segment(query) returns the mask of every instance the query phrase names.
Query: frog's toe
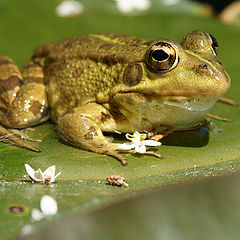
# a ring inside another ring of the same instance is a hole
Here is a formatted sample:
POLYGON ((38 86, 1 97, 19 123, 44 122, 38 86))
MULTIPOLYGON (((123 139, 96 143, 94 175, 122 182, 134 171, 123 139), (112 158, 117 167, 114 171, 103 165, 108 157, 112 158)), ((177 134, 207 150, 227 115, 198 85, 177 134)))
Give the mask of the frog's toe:
POLYGON ((111 156, 120 161, 123 166, 129 165, 128 164, 127 159, 123 156, 120 154, 119 153, 114 146, 116 145, 114 144, 105 144, 105 145, 98 148, 92 149, 90 149, 97 153, 103 154, 111 156))
POLYGON ((144 155, 148 155, 156 157, 162 159, 162 155, 157 153, 153 151, 147 151, 143 153, 137 152, 133 150, 125 150, 119 149, 118 152, 127 153, 134 155, 135 154, 144 155))
POLYGON ((121 162, 123 166, 129 165, 128 164, 127 159, 125 157, 118 153, 118 151, 114 150, 112 151, 108 151, 110 152, 106 154, 109 155, 115 158, 121 162))
POLYGON ((31 150, 36 152, 40 152, 41 151, 37 148, 23 141, 23 139, 31 141, 37 141, 33 139, 28 137, 27 135, 23 133, 18 130, 13 129, 9 130, 5 129, 4 127, 0 125, 0 141, 5 143, 9 143, 13 145, 14 145, 31 150))
MULTIPOLYGON (((8 129, 8 131, 19 138, 21 138, 21 139, 33 142, 40 142, 42 141, 38 139, 34 139, 28 136, 28 135, 21 131, 17 129, 8 129)), ((30 128, 27 129, 33 131, 36 129, 30 128)))

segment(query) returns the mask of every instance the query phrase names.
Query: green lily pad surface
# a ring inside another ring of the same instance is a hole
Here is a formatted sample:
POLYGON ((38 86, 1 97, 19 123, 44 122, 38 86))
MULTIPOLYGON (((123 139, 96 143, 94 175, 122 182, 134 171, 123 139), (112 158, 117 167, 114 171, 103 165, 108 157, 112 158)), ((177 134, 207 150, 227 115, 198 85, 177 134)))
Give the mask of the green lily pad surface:
MULTIPOLYGON (((154 194, 160 198, 166 191, 160 189, 174 184, 194 181, 221 175, 228 175, 239 171, 240 149, 240 137, 239 133, 240 123, 240 108, 218 102, 210 113, 232 119, 232 122, 223 122, 210 119, 209 125, 198 130, 171 134, 163 140, 163 145, 153 149, 163 156, 163 160, 150 156, 141 156, 125 154, 128 160, 128 166, 124 167, 114 158, 77 149, 63 142, 54 131, 54 124, 48 122, 35 127, 35 131, 23 130, 30 136, 42 142, 32 143, 42 151, 37 153, 6 144, 0 142, 0 239, 15 238, 17 235, 24 239, 35 239, 40 236, 44 239, 51 239, 47 232, 51 232, 52 239, 56 239, 59 226, 64 237, 59 239, 73 239, 65 221, 76 221, 76 226, 81 222, 89 223, 93 230, 95 225, 100 235, 107 230, 91 219, 99 219, 109 213, 109 209, 114 208, 112 217, 113 221, 107 223, 109 228, 116 227, 118 219, 123 229, 124 216, 120 213, 129 202, 128 212, 135 211, 136 204, 130 198, 144 194, 145 203, 157 208, 157 201, 149 201, 154 194), (31 223, 31 212, 33 208, 38 208, 41 197, 46 194, 53 197, 58 201, 59 212, 55 217, 42 220, 36 223, 31 223), (56 172, 62 172, 54 184, 47 185, 39 183, 32 184, 23 166, 26 162, 35 169, 41 168, 43 170, 52 165, 56 165, 56 172), (113 174, 124 176, 130 187, 114 187, 106 184, 106 177, 113 174), (103 208, 123 200, 124 202, 109 208, 103 208), (150 193, 154 189, 160 193, 150 193), (40 235, 40 230, 46 234, 40 235)), ((113 1, 81 1, 85 7, 83 14, 72 18, 60 18, 55 15, 55 8, 59 2, 46 0, 16 0, 8 1, 0 0, 0 29, 1 33, 0 44, 0 54, 10 56, 20 66, 31 57, 34 48, 41 44, 90 33, 109 32, 122 33, 149 39, 168 38, 179 41, 190 31, 198 29, 208 32, 215 36, 219 43, 219 59, 232 79, 232 87, 225 95, 240 103, 239 90, 240 85, 239 80, 240 71, 238 57, 240 53, 239 41, 240 37, 240 29, 222 24, 215 18, 200 17, 190 13, 166 11, 158 12, 153 6, 147 11, 139 15, 124 15, 118 11, 113 1)), ((167 190, 170 202, 185 189, 177 185, 167 190)), ((71 227, 73 237, 78 233, 78 227, 71 227)), ((138 215, 133 213, 132 220, 137 222, 138 215)), ((115 136, 119 142, 125 141, 123 137, 115 136)), ((187 196, 195 195, 196 191, 190 190, 187 196)), ((188 214, 182 211, 183 217, 189 218, 188 214)), ((125 235, 119 231, 119 239, 125 235)), ((134 239, 131 232, 128 239, 134 239)), ((167 204, 167 209, 171 208, 171 204, 167 204)), ((224 204, 221 200, 220 205, 224 208, 224 204)), ((166 197, 160 202, 168 201, 166 197)), ((231 182, 239 180, 235 177, 231 182)), ((157 4, 156 0, 151 4, 157 4)), ((178 211, 177 206, 174 211, 178 211)))

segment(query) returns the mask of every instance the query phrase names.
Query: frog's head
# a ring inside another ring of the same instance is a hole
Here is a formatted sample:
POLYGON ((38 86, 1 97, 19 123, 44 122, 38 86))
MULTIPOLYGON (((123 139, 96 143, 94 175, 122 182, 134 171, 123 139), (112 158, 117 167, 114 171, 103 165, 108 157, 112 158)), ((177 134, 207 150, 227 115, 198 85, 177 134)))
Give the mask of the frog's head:
MULTIPOLYGON (((205 117, 206 114, 220 96, 227 91, 230 86, 230 77, 224 70, 221 64, 216 58, 218 46, 216 39, 210 34, 199 31, 194 31, 187 34, 183 39, 181 43, 164 39, 152 42, 145 52, 144 60, 131 63, 127 65, 122 77, 122 83, 116 88, 115 97, 116 101, 130 111, 131 106, 139 106, 135 111, 143 111, 143 103, 149 102, 148 109, 152 109, 153 114, 160 111, 163 112, 163 108, 158 104, 160 103, 166 106, 164 109, 172 108, 166 115, 167 119, 171 115, 173 119, 176 119, 175 113, 178 108, 183 121, 191 120, 190 123, 195 124, 205 117)), ((176 123, 172 120, 170 123, 174 126, 176 123)), ((146 117, 148 111, 146 107, 146 117)), ((157 119, 161 118, 158 115, 157 119)))
POLYGON ((184 38, 181 43, 179 43, 165 39, 161 39, 152 43, 146 51, 145 56, 145 61, 129 64, 126 68, 123 77, 123 81, 125 84, 124 91, 138 92, 144 94, 153 94, 159 96, 175 96, 192 98, 201 97, 219 96, 226 92, 230 86, 230 77, 224 70, 221 64, 216 57, 217 56, 218 44, 215 38, 210 34, 199 31, 194 31, 187 34, 184 38))

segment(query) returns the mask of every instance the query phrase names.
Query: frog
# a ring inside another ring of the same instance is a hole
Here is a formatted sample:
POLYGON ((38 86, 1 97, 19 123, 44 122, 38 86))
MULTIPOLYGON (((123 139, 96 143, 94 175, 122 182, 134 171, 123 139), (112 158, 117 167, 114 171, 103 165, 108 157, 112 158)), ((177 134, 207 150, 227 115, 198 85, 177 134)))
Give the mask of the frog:
POLYGON ((195 30, 186 34, 180 42, 163 38, 156 40, 148 40, 115 33, 91 34, 61 41, 42 45, 35 50, 30 60, 20 69, 16 65, 8 56, 0 56, 0 136, 7 136, 5 140, 19 146, 36 151, 41 151, 14 134, 10 134, 12 129, 21 129, 37 125, 50 119, 55 124, 58 135, 66 142, 74 147, 114 157, 124 165, 128 164, 127 159, 118 148, 117 144, 107 138, 104 133, 132 133, 136 131, 148 133, 149 138, 159 140, 171 132, 189 130, 200 126, 205 120, 207 114, 215 103, 230 88, 230 77, 217 59, 218 45, 217 41, 213 35, 199 30, 195 30))

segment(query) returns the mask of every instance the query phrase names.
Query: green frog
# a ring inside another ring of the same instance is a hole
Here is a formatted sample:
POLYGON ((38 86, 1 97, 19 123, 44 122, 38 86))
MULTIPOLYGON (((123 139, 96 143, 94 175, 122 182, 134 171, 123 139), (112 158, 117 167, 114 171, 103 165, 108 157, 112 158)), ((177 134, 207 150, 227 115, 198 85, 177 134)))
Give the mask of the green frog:
POLYGON ((212 35, 201 31, 192 31, 186 35, 180 43, 166 39, 152 41, 116 34, 92 34, 41 46, 36 49, 31 59, 20 70, 11 59, 5 56, 0 56, 0 135, 9 137, 4 139, 17 145, 39 151, 35 148, 10 133, 11 129, 18 129, 36 125, 50 119, 56 123, 56 129, 60 137, 73 146, 98 153, 112 156, 121 161, 123 165, 127 165, 127 161, 115 144, 104 136, 102 132, 116 132, 127 133, 136 131, 149 133, 152 139, 156 136, 158 140, 168 132, 188 130, 201 125, 210 109, 222 94, 230 88, 230 78, 216 57, 218 48, 218 43, 212 35))

